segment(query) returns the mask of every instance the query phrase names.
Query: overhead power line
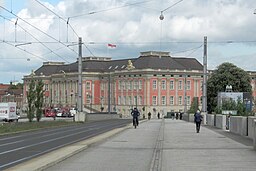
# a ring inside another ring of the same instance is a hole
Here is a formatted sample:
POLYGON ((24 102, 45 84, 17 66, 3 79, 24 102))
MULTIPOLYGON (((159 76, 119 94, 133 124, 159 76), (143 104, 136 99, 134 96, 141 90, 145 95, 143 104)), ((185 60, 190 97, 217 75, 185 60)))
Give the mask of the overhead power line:
MULTIPOLYGON (((0 8, 1 8, 6 11, 13 15, 17 18, 18 18, 30 26, 42 33, 48 37, 63 45, 67 47, 64 43, 58 40, 52 36, 43 31, 35 26, 31 24, 22 18, 18 16, 2 6, 0 6, 0 8)), ((78 53, 72 49, 68 47, 68 49, 69 49, 74 52, 74 53, 78 55, 78 53)))
POLYGON ((147 0, 149 1, 145 1, 133 3, 128 3, 124 5, 120 6, 107 9, 100 10, 98 11, 94 11, 87 13, 77 15, 69 17, 71 20, 71 18, 75 18, 87 15, 90 15, 98 13, 110 11, 126 7, 140 4, 145 3, 152 1, 153 0, 147 0))
POLYGON ((161 13, 173 7, 183 1, 184 0, 181 0, 173 4, 165 9, 161 11, 161 13))
MULTIPOLYGON (((16 27, 17 25, 23 30, 27 33, 39 43, 47 49, 52 53, 54 54, 63 60, 69 63, 69 61, 68 61, 61 56, 56 53, 47 46, 46 47, 45 43, 42 42, 30 33, 24 28, 16 22, 19 20, 17 20, 16 19, 15 24, 16 27)), ((25 42, 20 44, 21 45, 27 43, 33 44, 31 43, 33 42, 25 42)), ((14 23, 14 21, 5 18, 5 19, 13 23, 14 23)), ((15 43, 17 43, 16 36, 15 34, 15 43)), ((0 15, 0 17, 4 18, 2 15, 0 15)), ((14 46, 17 47, 17 45, 14 46)))

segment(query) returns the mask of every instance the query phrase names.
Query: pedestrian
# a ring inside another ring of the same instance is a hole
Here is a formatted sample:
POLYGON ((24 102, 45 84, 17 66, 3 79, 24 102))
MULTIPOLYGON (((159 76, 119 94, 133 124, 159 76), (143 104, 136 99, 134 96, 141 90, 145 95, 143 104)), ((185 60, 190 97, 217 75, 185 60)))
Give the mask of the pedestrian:
POLYGON ((151 112, 148 112, 148 120, 152 119, 151 118, 151 112))
POLYGON ((160 115, 159 111, 157 115, 158 119, 160 119, 160 115))
POLYGON ((182 120, 182 117, 183 113, 180 113, 180 120, 182 120))
POLYGON ((202 119, 203 118, 200 112, 200 110, 197 110, 195 114, 194 115, 194 121, 196 125, 196 132, 199 133, 200 131, 200 127, 202 119))

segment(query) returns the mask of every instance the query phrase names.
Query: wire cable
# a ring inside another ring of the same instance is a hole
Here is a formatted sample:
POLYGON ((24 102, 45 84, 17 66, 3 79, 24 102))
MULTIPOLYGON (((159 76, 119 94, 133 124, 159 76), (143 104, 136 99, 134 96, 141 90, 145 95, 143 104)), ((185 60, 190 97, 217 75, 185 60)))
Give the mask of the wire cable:
POLYGON ((22 18, 18 16, 2 6, 0 6, 0 8, 1 8, 6 11, 13 15, 17 18, 18 18, 27 24, 40 32, 54 40, 59 43, 67 47, 76 54, 78 55, 78 53, 64 44, 64 43, 58 40, 52 36, 48 34, 40 29, 31 24, 22 18))
MULTIPOLYGON (((34 36, 25 29, 20 25, 16 22, 18 21, 16 19, 15 26, 19 25, 18 26, 27 33, 33 38, 37 41, 43 46, 46 48, 52 53, 59 57, 63 60, 69 63, 69 61, 68 61, 61 56, 56 53, 47 46, 34 36)), ((15 22, 9 19, 5 19, 7 20, 13 23, 15 22)), ((15 37, 15 42, 17 42, 16 38, 16 34, 15 37)), ((5 18, 1 15, 0 13, 0 17, 5 18)))
POLYGON ((184 0, 181 0, 177 2, 163 10, 160 12, 163 12, 173 7, 183 1, 184 0))

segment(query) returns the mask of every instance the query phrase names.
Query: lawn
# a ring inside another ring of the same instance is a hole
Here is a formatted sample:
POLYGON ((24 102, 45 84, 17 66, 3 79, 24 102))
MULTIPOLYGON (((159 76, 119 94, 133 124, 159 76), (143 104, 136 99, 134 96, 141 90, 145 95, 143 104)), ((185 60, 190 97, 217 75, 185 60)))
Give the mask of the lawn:
POLYGON ((59 127, 73 125, 77 124, 81 124, 81 123, 66 121, 42 121, 38 122, 35 121, 31 122, 20 122, 2 123, 0 126, 0 135, 12 133, 22 132, 26 131, 42 129, 46 128, 59 127))

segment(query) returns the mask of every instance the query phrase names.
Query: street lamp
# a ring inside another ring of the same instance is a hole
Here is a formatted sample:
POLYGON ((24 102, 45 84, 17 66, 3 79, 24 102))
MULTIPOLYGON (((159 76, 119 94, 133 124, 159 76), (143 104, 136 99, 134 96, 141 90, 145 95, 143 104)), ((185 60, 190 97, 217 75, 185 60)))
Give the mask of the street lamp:
POLYGON ((255 9, 253 14, 256 14, 256 9, 255 9))

